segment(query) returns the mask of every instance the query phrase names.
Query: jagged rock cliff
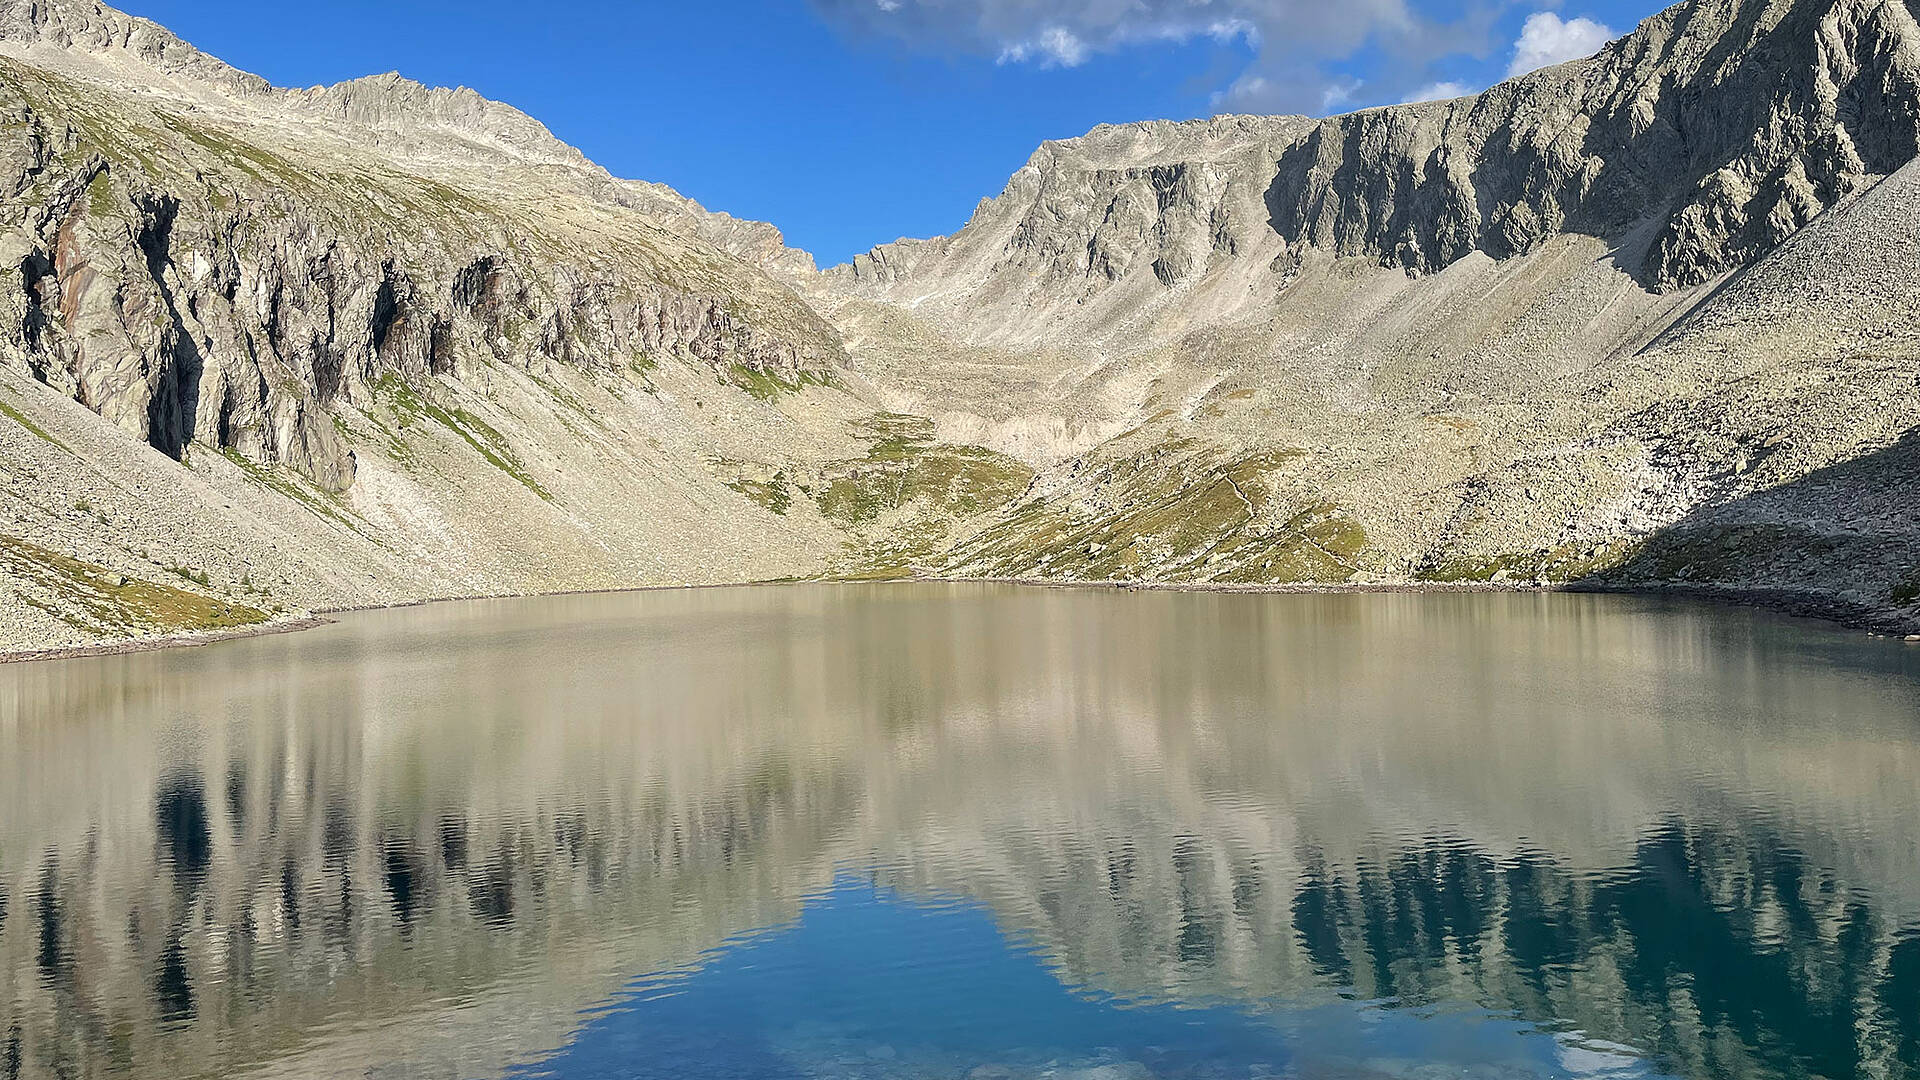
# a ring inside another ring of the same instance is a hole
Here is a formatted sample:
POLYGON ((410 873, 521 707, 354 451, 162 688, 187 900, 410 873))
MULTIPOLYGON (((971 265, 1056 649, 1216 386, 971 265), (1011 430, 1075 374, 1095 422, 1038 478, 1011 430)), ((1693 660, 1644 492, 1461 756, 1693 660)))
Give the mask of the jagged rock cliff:
POLYGON ((1902 0, 1686 0, 1595 55, 1461 98, 1330 117, 1233 117, 1104 127, 1042 148, 955 236, 892 244, 822 273, 771 226, 710 212, 663 186, 615 179, 511 106, 386 75, 300 91, 275 88, 91 0, 0 0, 0 277, 0 568, 17 603, 0 620, 0 644, 70 644, 426 596, 819 575, 970 575, 1271 585, 1435 581, 1602 582, 1776 591, 1834 611, 1904 626, 1920 613, 1920 533, 1896 490, 1920 407, 1910 391, 1920 287, 1906 197, 1920 134, 1920 28, 1902 0))
POLYGON ((1920 26, 1902 0, 1703 0, 1674 6, 1591 58, 1528 74, 1471 97, 1374 109, 1326 119, 1227 117, 1206 121, 1102 127, 1084 138, 1047 144, 956 237, 883 246, 834 272, 847 281, 883 285, 953 271, 961 259, 1042 275, 1048 290, 1064 275, 1083 277, 1091 292, 1140 267, 1168 286, 1196 280, 1269 231, 1286 242, 1422 273, 1437 271, 1477 250, 1499 259, 1533 251, 1557 233, 1580 233, 1614 241, 1646 231, 1646 250, 1629 269, 1649 288, 1664 291, 1695 285, 1763 254, 1841 198, 1900 167, 1920 149, 1920 26))
POLYGON ((773 275, 802 279, 815 273, 817 268, 811 254, 788 246, 780 230, 768 223, 736 218, 724 212, 712 212, 663 184, 640 181, 624 181, 619 184, 622 197, 666 227, 682 235, 698 239, 773 275))
POLYGON ((255 613, 430 595, 784 575, 815 570, 839 545, 819 516, 775 515, 736 492, 711 465, 772 440, 794 451, 852 455, 865 445, 843 423, 872 411, 842 383, 838 335, 787 287, 701 236, 712 215, 684 207, 672 221, 524 114, 465 90, 433 90, 391 75, 306 90, 280 90, 199 53, 158 27, 85 0, 36 0, 0 6, 0 197, 8 224, 0 233, 0 370, 6 454, 0 533, 19 542, 5 562, 19 579, 3 637, 66 643, 194 623, 160 616, 125 590, 167 589, 159 606, 201 611, 195 595, 255 613), (133 457, 47 400, 64 396, 172 464, 133 457), (781 401, 809 389, 824 399, 801 411, 781 401))
POLYGON ((1376 109, 1326 119, 1237 117, 1099 128, 1083 138, 1048 144, 954 236, 889 244, 823 275, 819 299, 897 408, 928 410, 945 431, 1022 455, 1042 468, 1026 504, 956 547, 946 573, 1229 582, 1567 579, 1776 590, 1838 609, 1909 620, 1916 595, 1914 520, 1883 496, 1897 467, 1849 470, 1846 462, 1887 460, 1919 419, 1909 387, 1920 277, 1899 254, 1913 242, 1897 174, 1920 147, 1920 25, 1899 0, 1693 0, 1660 13, 1592 58, 1529 74, 1468 98, 1376 109), (1827 315, 1847 308, 1877 314, 1836 325, 1827 315), (1788 334, 1793 325, 1834 325, 1831 334, 1788 334), (1832 468, 1849 479, 1806 482, 1832 468))
POLYGON ((1324 122, 1281 157, 1268 199, 1276 229, 1286 238, 1421 271, 1440 269, 1476 249, 1497 257, 1532 251, 1554 233, 1575 231, 1613 240, 1640 226, 1651 230, 1649 250, 1630 270, 1653 289, 1668 290, 1700 283, 1762 255, 1841 198, 1912 159, 1920 127, 1920 28, 1901 0, 1725 2, 1669 8, 1593 58, 1524 76, 1471 98, 1361 113, 1324 122))
POLYGON ((789 380, 828 374, 838 355, 833 335, 778 286, 640 221, 618 247, 591 258, 548 224, 488 202, 480 170, 519 167, 560 169, 550 188, 591 193, 607 179, 524 114, 464 91, 431 90, 391 75, 293 93, 276 91, 193 52, 165 33, 104 9, 36 2, 6 12, 0 34, 30 61, 45 41, 69 45, 61 58, 110 65, 150 59, 160 72, 199 79, 189 96, 151 106, 118 99, 108 112, 74 76, 14 62, 0 75, 11 160, 0 185, 26 212, 26 228, 7 235, 9 266, 19 268, 24 289, 13 291, 12 343, 39 377, 176 459, 195 441, 267 464, 284 462, 334 492, 352 483, 352 463, 325 410, 336 401, 364 401, 380 378, 458 377, 459 357, 484 353, 522 367, 620 365, 675 353, 789 380), (322 165, 235 112, 265 102, 313 126, 334 120, 341 138, 369 131, 385 155, 331 153, 322 165), (422 164, 445 160, 448 183, 422 164))

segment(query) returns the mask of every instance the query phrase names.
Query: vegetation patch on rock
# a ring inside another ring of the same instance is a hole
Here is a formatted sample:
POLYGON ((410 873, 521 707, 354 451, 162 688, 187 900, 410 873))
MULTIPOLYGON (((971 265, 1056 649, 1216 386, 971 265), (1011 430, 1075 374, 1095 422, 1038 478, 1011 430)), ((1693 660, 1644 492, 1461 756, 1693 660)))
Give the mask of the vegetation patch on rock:
MULTIPOLYGON (((0 564, 9 574, 37 586, 54 598, 50 601, 21 597, 81 631, 100 637, 225 630, 266 622, 268 612, 198 592, 128 577, 14 537, 0 536, 0 564)), ((182 575, 203 586, 206 575, 189 572, 182 575)))
POLYGON ((389 375, 379 383, 379 390, 398 416, 398 426, 403 429, 416 420, 424 418, 437 423, 463 440, 490 465, 504 473, 545 501, 553 501, 553 495, 529 474, 504 436, 487 422, 459 407, 442 407, 416 391, 404 379, 389 375))

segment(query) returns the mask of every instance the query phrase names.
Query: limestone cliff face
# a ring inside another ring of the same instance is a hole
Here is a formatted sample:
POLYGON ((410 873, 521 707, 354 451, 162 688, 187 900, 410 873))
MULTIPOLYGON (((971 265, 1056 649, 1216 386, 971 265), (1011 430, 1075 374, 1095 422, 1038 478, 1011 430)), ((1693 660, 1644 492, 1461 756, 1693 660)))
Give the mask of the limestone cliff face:
POLYGON ((1839 199, 1914 157, 1920 138, 1920 26, 1903 0, 1701 0, 1664 11, 1592 58, 1533 73, 1469 98, 1375 109, 1326 119, 1228 117, 1184 124, 1158 123, 1099 129, 1084 138, 1048 144, 954 237, 885 245, 832 272, 838 287, 893 295, 1024 290, 1039 305, 1062 287, 1090 295, 1139 270, 1170 287, 1190 282, 1272 239, 1430 274, 1478 250, 1497 259, 1531 251, 1567 231, 1620 242, 1640 232, 1630 269, 1647 287, 1663 291, 1689 286, 1753 261, 1839 199), (1002 275, 1034 285, 993 284, 1002 275))
POLYGON ((953 236, 888 244, 821 275, 821 301, 895 405, 1040 466, 1023 505, 956 546, 942 571, 970 576, 1223 582, 1602 580, 1793 593, 1824 609, 1910 626, 1920 614, 1919 550, 1901 476, 1920 418, 1910 390, 1920 284, 1901 207, 1920 145, 1920 25, 1903 0, 1685 0, 1589 58, 1529 74, 1468 98, 1381 108, 1326 119, 1233 117, 1103 128, 1046 146, 953 236))
POLYGON ((791 257, 774 230, 636 193, 519 111, 466 90, 431 89, 391 74, 301 90, 278 89, 198 52, 161 28, 87 0, 0 0, 0 640, 8 648, 81 646, 151 634, 216 631, 314 609, 446 596, 748 580, 816 573, 840 551, 843 532, 784 486, 744 484, 779 449, 828 461, 857 458, 869 445, 847 422, 875 410, 846 379, 840 336, 771 271, 791 257))
MULTIPOLYGON (((36 378, 70 395, 131 435, 178 459, 196 439, 216 448, 232 448, 260 460, 286 462, 331 489, 342 490, 353 480, 353 460, 326 420, 323 406, 342 388, 348 348, 334 339, 356 299, 335 273, 351 269, 333 250, 315 260, 296 225, 268 233, 232 217, 216 219, 209 204, 184 214, 176 197, 143 184, 132 189, 99 154, 87 154, 79 164, 60 169, 51 158, 36 167, 52 174, 27 228, 7 236, 6 264, 21 284, 6 299, 6 331, 36 378)), ((10 177, 17 198, 41 178, 28 172, 10 177)), ((362 326, 373 322, 369 296, 362 326)), ((37 120, 23 105, 15 115, 37 120)))
POLYGON ((1206 121, 1104 126, 1081 138, 1045 143, 995 199, 982 201, 965 229, 950 237, 889 243, 827 272, 828 280, 843 288, 884 287, 907 282, 943 288, 984 284, 1001 273, 1033 280, 1033 292, 1090 294, 1140 269, 1168 287, 1190 281, 1232 256, 1268 228, 1263 200, 1275 156, 1314 124, 1305 117, 1224 117, 1206 121))
POLYGON ((1888 174, 1915 155, 1920 134, 1920 27, 1901 0, 1719 0, 1670 8, 1591 59, 1533 73, 1470 98, 1363 112, 1323 122, 1281 156, 1267 199, 1275 228, 1286 238, 1415 270, 1434 271, 1478 249, 1497 258, 1532 250, 1556 232, 1578 232, 1615 240, 1643 224, 1651 230, 1650 248, 1634 270, 1648 286, 1664 290, 1696 284, 1755 259, 1872 177, 1888 174))
POLYGON ((772 224, 735 217, 724 212, 711 211, 664 184, 641 181, 619 181, 617 196, 678 234, 700 240, 770 274, 789 279, 806 279, 818 270, 810 253, 788 246, 782 232, 772 224))
POLYGON ((176 459, 196 443, 291 467, 332 491, 352 485, 356 464, 328 412, 335 402, 363 402, 382 379, 462 378, 462 357, 486 356, 536 372, 544 365, 623 367, 683 354, 722 370, 734 365, 789 381, 830 371, 839 348, 831 333, 785 290, 691 234, 675 235, 634 213, 624 242, 595 250, 569 235, 582 212, 620 217, 628 203, 608 177, 526 115, 465 90, 432 90, 392 75, 307 90, 282 92, 193 50, 162 29, 88 2, 35 0, 0 8, 0 46, 24 59, 0 61, 0 96, 8 150, 0 190, 26 223, 4 237, 4 272, 19 275, 5 302, 0 341, 40 378, 176 459), (515 179, 585 206, 555 223, 516 213, 490 196, 515 179), (102 98, 85 80, 139 71, 161 90, 156 103, 102 98), (313 142, 361 143, 315 159, 313 142), (490 184, 472 182, 480 169, 497 174, 490 184))
POLYGON ((236 69, 192 47, 170 31, 150 21, 129 16, 94 0, 5 0, 0 5, 0 36, 10 43, 98 55, 118 54, 163 74, 219 87, 226 92, 243 95, 266 94, 272 89, 264 79, 236 69))
POLYGON ((469 88, 429 88, 395 74, 373 75, 325 87, 282 89, 196 49, 165 28, 91 0, 0 0, 0 38, 17 50, 35 50, 40 60, 89 57, 109 65, 135 65, 130 73, 144 82, 156 74, 172 89, 190 94, 212 88, 230 97, 313 116, 348 121, 387 146, 419 150, 432 148, 435 137, 457 136, 465 152, 487 152, 500 159, 590 166, 580 151, 559 141, 539 122, 506 104, 490 101, 469 88))

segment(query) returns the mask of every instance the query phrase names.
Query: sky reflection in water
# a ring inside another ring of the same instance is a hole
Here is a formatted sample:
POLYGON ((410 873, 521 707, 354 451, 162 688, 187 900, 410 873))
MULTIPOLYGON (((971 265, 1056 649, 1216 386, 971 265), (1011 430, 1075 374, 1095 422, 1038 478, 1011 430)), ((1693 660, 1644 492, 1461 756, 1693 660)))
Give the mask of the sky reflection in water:
POLYGON ((735 943, 686 976, 644 980, 554 1057, 513 1073, 522 1077, 623 1078, 750 1076, 767 1078, 941 1076, 1332 1076, 1395 1075, 1443 1064, 1470 1067, 1485 1075, 1638 1078, 1659 1075, 1630 1051, 1475 1010, 1408 1010, 1361 1002, 1267 1008, 1118 1002, 1062 979, 1030 943, 1011 942, 977 903, 912 901, 848 876, 808 903, 797 925, 735 943))

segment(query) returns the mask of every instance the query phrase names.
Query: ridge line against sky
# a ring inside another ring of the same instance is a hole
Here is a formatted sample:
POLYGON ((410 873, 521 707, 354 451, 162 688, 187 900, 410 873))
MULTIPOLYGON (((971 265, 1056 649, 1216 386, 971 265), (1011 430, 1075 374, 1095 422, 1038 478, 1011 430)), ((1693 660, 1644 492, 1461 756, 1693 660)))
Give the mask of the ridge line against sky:
POLYGON ((826 266, 898 237, 950 234, 1046 140, 1075 137, 1102 123, 1195 118, 1226 112, 1330 114, 1373 105, 1462 96, 1527 70, 1590 54, 1658 9, 1658 0, 1110 0, 727 0, 712 4, 553 0, 541 8, 502 0, 320 0, 272 6, 252 0, 121 0, 116 6, 165 26, 199 48, 282 86, 311 86, 393 70, 430 85, 467 86, 526 111, 617 176, 663 182, 715 210, 773 223, 826 266))

